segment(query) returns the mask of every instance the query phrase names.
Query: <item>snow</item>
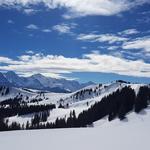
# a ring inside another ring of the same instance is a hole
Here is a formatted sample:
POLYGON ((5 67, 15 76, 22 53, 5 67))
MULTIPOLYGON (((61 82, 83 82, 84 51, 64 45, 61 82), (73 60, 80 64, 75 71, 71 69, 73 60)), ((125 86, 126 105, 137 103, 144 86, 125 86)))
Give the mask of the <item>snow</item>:
POLYGON ((21 88, 9 87, 9 91, 10 89, 9 94, 5 95, 2 96, 1 94, 3 91, 0 92, 0 102, 6 100, 10 98, 15 98, 13 97, 19 96, 19 92, 23 97, 23 99, 26 99, 26 95, 27 96, 31 98, 32 96, 37 95, 37 93, 31 92, 29 92, 21 88))
POLYGON ((94 83, 90 82, 82 84, 75 80, 68 80, 61 78, 62 79, 57 79, 49 77, 44 76, 41 74, 35 74, 29 77, 24 77, 18 76, 15 72, 11 71, 6 72, 8 73, 1 73, 0 71, 0 81, 1 85, 10 85, 14 86, 28 88, 37 89, 53 91, 55 90, 51 88, 56 88, 55 91, 63 91, 67 89, 69 90, 67 91, 77 91, 75 90, 80 89, 85 86, 90 85, 94 83))
MULTIPOLYGON (((149 132, 150 128, 150 105, 148 108, 142 111, 138 114, 131 112, 127 114, 126 118, 122 122, 117 118, 110 122, 108 121, 107 116, 102 119, 97 121, 93 123, 93 127, 70 129, 54 129, 18 131, 0 132, 0 149, 4 150, 8 150, 12 149, 17 150, 39 150, 43 149, 62 150, 101 150, 99 149, 106 150, 149 150, 149 142, 150 136, 149 132)), ((98 89, 99 95, 92 95, 92 97, 86 97, 86 99, 78 100, 70 98, 77 92, 67 94, 63 93, 45 93, 43 97, 48 98, 38 103, 41 104, 55 103, 58 107, 58 103, 61 98, 65 100, 70 104, 68 109, 57 108, 50 111, 50 115, 48 118, 48 122, 54 122, 58 116, 60 118, 69 117, 70 111, 75 110, 76 114, 77 115, 84 110, 88 109, 92 105, 96 102, 101 100, 105 96, 106 96, 115 91, 122 88, 127 85, 130 85, 132 89, 134 89, 137 95, 141 84, 112 83, 110 84, 105 84, 98 89), (88 101, 89 105, 86 105, 88 101)), ((9 117, 9 123, 14 121, 24 124, 28 121, 30 121, 34 114, 29 114, 29 115, 9 117)), ((21 89, 13 88, 9 96, 11 97, 17 94, 17 92, 21 92, 24 96, 29 95, 30 99, 41 96, 35 92, 28 92, 21 89)), ((94 90, 98 85, 90 86, 83 89, 88 89, 92 88, 94 90)), ((34 102, 30 104, 35 104, 34 102)))
POLYGON ((31 120, 34 116, 34 114, 28 114, 30 115, 25 115, 19 116, 15 115, 17 116, 13 116, 5 119, 9 119, 8 125, 9 123, 9 125, 13 122, 17 122, 21 124, 22 126, 23 124, 26 125, 27 121, 31 122, 31 120))
POLYGON ((148 150, 149 148, 149 142, 150 136, 149 132, 150 128, 150 107, 144 111, 137 115, 137 114, 133 113, 129 113, 127 117, 127 121, 120 121, 116 119, 111 122, 106 121, 105 117, 102 124, 102 120, 94 123, 94 128, 87 128, 65 129, 58 129, 34 130, 22 131, 0 132, 0 148, 3 150, 8 150, 12 149, 17 150, 39 150, 43 149, 62 150, 101 150, 99 149, 106 150, 148 150))
POLYGON ((132 90, 133 88, 137 96, 140 86, 145 86, 145 84, 132 84, 131 86, 132 90))
MULTIPOLYGON (((95 102, 101 101, 102 98, 114 92, 118 89, 122 89, 123 87, 128 86, 130 85, 132 89, 134 89, 136 93, 136 95, 138 91, 140 86, 142 86, 142 84, 128 84, 124 83, 114 82, 115 83, 107 84, 103 84, 103 85, 99 87, 99 85, 92 85, 77 91, 72 93, 44 93, 44 96, 39 94, 25 91, 20 89, 21 93, 23 93, 23 95, 27 95, 31 98, 28 99, 30 100, 36 97, 39 98, 45 98, 44 100, 37 103, 30 103, 27 105, 51 104, 49 103, 56 104, 57 108, 50 111, 50 115, 48 118, 48 122, 53 122, 57 119, 56 118, 66 118, 70 115, 70 111, 76 110, 75 111, 77 116, 84 110, 86 110, 91 107, 91 105, 95 104, 95 102), (97 89, 98 96, 96 93, 94 96, 94 94, 83 96, 87 98, 85 99, 76 99, 71 97, 81 90, 90 89, 92 88, 94 92, 94 90, 97 89), (60 99, 62 99, 64 100, 64 104, 69 104, 69 108, 63 109, 58 108, 59 102, 60 104, 60 99), (88 102, 88 106, 87 104, 88 102)), ((21 124, 25 124, 28 120, 30 122, 34 115, 35 114, 30 114, 32 115, 17 116, 9 117, 9 123, 15 121, 21 124)))
POLYGON ((104 118, 93 123, 93 126, 97 128, 97 127, 99 128, 100 127, 109 128, 121 126, 127 126, 125 125, 130 126, 128 125, 134 126, 136 124, 141 125, 145 124, 143 125, 150 125, 150 106, 147 106, 149 107, 143 110, 139 113, 138 114, 134 112, 131 112, 127 114, 126 119, 125 119, 121 121, 119 120, 121 119, 117 118, 113 120, 110 123, 107 118, 109 117, 104 117, 104 118))

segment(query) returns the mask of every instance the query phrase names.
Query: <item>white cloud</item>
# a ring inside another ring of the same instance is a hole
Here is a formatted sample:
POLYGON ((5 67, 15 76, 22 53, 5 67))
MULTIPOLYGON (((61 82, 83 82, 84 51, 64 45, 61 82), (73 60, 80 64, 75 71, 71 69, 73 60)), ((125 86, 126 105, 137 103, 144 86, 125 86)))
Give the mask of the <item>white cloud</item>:
POLYGON ((31 8, 26 8, 22 10, 24 11, 23 12, 27 15, 32 15, 36 13, 37 12, 39 11, 31 8))
POLYGON ((123 42, 128 40, 128 38, 123 37, 112 34, 81 34, 76 38, 79 40, 85 41, 96 42, 108 42, 110 44, 117 42, 123 42))
POLYGON ((26 26, 26 28, 32 30, 36 30, 40 28, 38 26, 34 24, 29 24, 31 25, 26 26))
POLYGON ((64 15, 64 17, 69 18, 82 16, 93 15, 101 15, 108 16, 120 14, 122 12, 127 11, 140 5, 142 5, 146 3, 150 3, 150 1, 148 0, 107 0, 0 0, 0 5, 4 5, 10 7, 17 7, 18 5, 21 7, 25 7, 35 5, 42 3, 47 7, 50 9, 58 8, 62 8, 63 7, 67 9, 67 11, 64 15))
POLYGON ((138 34, 140 32, 135 29, 128 29, 126 30, 125 30, 121 32, 117 33, 120 35, 127 35, 138 34))
POLYGON ((42 32, 49 33, 52 31, 49 29, 43 29, 42 32))
POLYGON ((32 37, 34 36, 34 34, 30 34, 27 36, 32 37))
POLYGON ((86 46, 82 46, 81 49, 85 49, 84 50, 88 48, 86 46))
POLYGON ((117 56, 115 57, 122 58, 123 56, 123 54, 119 51, 112 52, 112 50, 109 54, 113 55, 111 56, 117 56))
POLYGON ((6 57, 4 57, 0 56, 0 63, 12 63, 12 60, 6 57))
MULTIPOLYGON (((45 33, 50 33, 52 31, 50 29, 46 28, 43 29, 34 24, 30 24, 26 26, 27 29, 32 30, 38 30, 45 33)), ((31 33, 30 36, 33 36, 31 33)))
POLYGON ((12 20, 8 20, 9 25, 10 24, 14 24, 14 21, 12 20))
POLYGON ((25 54, 33 54, 35 53, 31 50, 29 50, 25 52, 27 53, 25 54))
POLYGON ((110 46, 106 49, 111 50, 115 50, 119 48, 119 46, 110 46))
POLYGON ((150 11, 144 11, 142 12, 138 13, 144 15, 150 14, 150 11))
POLYGON ((60 33, 70 33, 71 31, 70 32, 71 28, 66 24, 59 24, 61 25, 57 25, 53 26, 53 30, 55 30, 60 33))
POLYGON ((24 55, 17 58, 19 58, 16 62, 16 60, 9 59, 11 58, 0 57, 0 62, 6 63, 8 65, 4 65, 0 66, 0 70, 11 70, 15 71, 20 74, 26 75, 27 76, 36 73, 41 73, 47 75, 52 75, 61 76, 62 73, 83 72, 97 72, 110 73, 114 73, 122 75, 136 76, 141 77, 150 77, 150 64, 146 63, 141 60, 136 60, 136 61, 124 59, 120 56, 119 58, 117 53, 115 56, 110 55, 100 54, 99 55, 98 51, 94 51, 94 52, 89 54, 85 54, 82 58, 71 58, 62 56, 52 55, 35 54, 33 55, 24 55))
POLYGON ((124 49, 132 49, 130 50, 135 49, 141 49, 145 51, 146 52, 150 52, 150 37, 149 36, 145 36, 147 37, 138 38, 134 40, 130 41, 124 43, 122 47, 124 49))
POLYGON ((21 62, 19 62, 11 59, 7 57, 4 57, 0 56, 0 65, 3 64, 7 64, 18 65, 23 63, 21 62))
POLYGON ((61 34, 68 33, 72 33, 71 30, 72 29, 76 28, 77 24, 73 23, 69 24, 61 23, 63 24, 58 24, 52 27, 52 29, 60 33, 61 34))

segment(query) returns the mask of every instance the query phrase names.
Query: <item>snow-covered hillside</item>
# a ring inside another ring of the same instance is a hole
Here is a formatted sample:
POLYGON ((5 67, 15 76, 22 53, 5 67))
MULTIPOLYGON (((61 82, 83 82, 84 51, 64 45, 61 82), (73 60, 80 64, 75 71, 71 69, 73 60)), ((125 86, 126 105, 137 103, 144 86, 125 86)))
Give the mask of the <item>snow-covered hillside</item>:
MULTIPOLYGON (((40 91, 36 90, 17 88, 10 88, 10 92, 6 95, 0 96, 1 101, 18 96, 22 96, 22 100, 27 102, 28 105, 37 105, 54 104, 56 105, 56 109, 51 110, 50 115, 47 119, 48 122, 52 122, 56 121, 57 118, 65 118, 69 117, 71 111, 75 110, 77 116, 84 110, 88 109, 97 102, 101 101, 102 98, 111 94, 119 89, 121 89, 120 90, 126 86, 130 86, 135 92, 137 94, 140 87, 145 85, 143 84, 134 84, 122 82, 116 82, 105 84, 100 84, 96 85, 88 86, 82 89, 72 93, 41 93, 40 91), (39 101, 32 101, 36 99, 39 101), (60 108, 60 105, 64 106, 60 108)), ((17 116, 12 116, 8 118, 9 120, 9 124, 15 121, 21 124, 26 124, 27 121, 32 121, 30 120, 34 117, 34 113, 29 115, 17 116)))
POLYGON ((114 128, 114 127, 116 128, 122 126, 133 126, 137 124, 140 126, 145 126, 146 128, 147 124, 149 127, 150 123, 150 106, 147 106, 149 107, 143 110, 139 113, 132 112, 128 113, 128 114, 124 120, 120 121, 121 120, 117 118, 113 120, 110 122, 109 123, 107 117, 104 117, 104 118, 93 123, 93 127, 98 128, 114 128))
POLYGON ((13 87, 9 86, 11 87, 4 86, 0 86, 0 102, 7 100, 11 98, 12 99, 16 97, 20 98, 18 97, 22 98, 22 100, 29 102, 34 99, 37 98, 37 99, 39 98, 43 100, 45 99, 45 98, 42 93, 41 91, 37 90, 28 89, 24 88, 19 88, 13 87))
POLYGON ((125 121, 121 121, 115 120, 111 122, 107 122, 103 123, 99 121, 94 124, 94 128, 86 128, 66 129, 44 130, 34 130, 22 131, 0 132, 0 148, 4 150, 8 150, 12 149, 19 150, 39 150, 43 149, 62 150, 99 150, 101 149, 106 150, 149 150, 149 142, 150 136, 149 132, 150 128, 150 108, 143 110, 140 114, 130 113, 125 121))
POLYGON ((110 83, 106 84, 101 84, 88 86, 73 93, 69 94, 65 94, 65 96, 60 99, 62 100, 58 102, 62 102, 65 106, 68 103, 70 107, 77 107, 83 105, 87 105, 87 101, 89 106, 93 105, 94 103, 100 101, 103 97, 108 95, 114 92, 119 89, 121 89, 126 86, 130 86, 134 90, 137 95, 138 92, 140 87, 146 85, 144 84, 137 84, 127 83, 115 81, 115 82, 110 83))

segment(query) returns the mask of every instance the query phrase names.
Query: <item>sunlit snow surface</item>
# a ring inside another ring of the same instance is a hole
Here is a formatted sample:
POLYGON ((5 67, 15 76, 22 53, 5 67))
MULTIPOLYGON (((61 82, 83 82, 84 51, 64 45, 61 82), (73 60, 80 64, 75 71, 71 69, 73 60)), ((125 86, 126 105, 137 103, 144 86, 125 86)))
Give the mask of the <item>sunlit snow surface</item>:
POLYGON ((26 131, 22 131, 0 132, 0 150, 11 150, 9 149, 17 150, 43 150, 47 149, 52 150, 149 150, 150 144, 149 145, 150 133, 150 108, 147 108, 139 114, 131 113, 127 115, 127 119, 120 121, 117 119, 111 122, 109 122, 105 119, 98 121, 94 123, 94 127, 88 128, 66 129, 32 130, 26 131))
MULTIPOLYGON (((149 107, 138 114, 131 112, 127 115, 127 118, 122 121, 118 119, 114 119, 114 120, 108 123, 107 117, 93 123, 93 127, 82 128, 72 129, 62 129, 36 130, 18 131, 0 132, 0 150, 11 150, 9 149, 18 150, 43 150, 47 149, 54 150, 149 150, 150 144, 149 145, 150 133, 150 107, 149 107)), ((68 98, 68 102, 70 102, 70 108, 66 109, 55 109, 50 112, 50 116, 48 119, 49 123, 55 121, 57 117, 61 117, 68 116, 71 110, 75 109, 77 115, 82 111, 89 108, 94 103, 101 100, 101 98, 111 93, 116 90, 125 86, 123 83, 121 86, 118 84, 112 84, 106 91, 104 90, 99 96, 79 101, 74 101, 68 98), (89 102, 89 106, 86 105, 87 101, 89 102)), ((47 93, 46 95, 49 99, 46 101, 39 102, 42 103, 57 103, 58 100, 63 97, 64 98, 71 97, 69 96, 73 94, 63 94, 47 93)), ((9 118, 9 123, 16 121, 20 123, 25 123, 33 117, 33 113, 29 115, 21 116, 20 117, 16 116, 9 118)), ((140 85, 135 84, 130 86, 135 90, 136 95, 139 89, 140 85)))
MULTIPOLYGON (((48 118, 48 122, 53 122, 57 119, 56 118, 66 118, 70 115, 70 111, 76 110, 75 111, 77 116, 84 110, 86 110, 91 107, 91 105, 95 104, 95 102, 101 101, 102 98, 114 92, 118 89, 120 89, 126 86, 131 86, 135 91, 137 95, 140 86, 143 86, 140 84, 127 84, 121 83, 123 84, 117 83, 112 83, 110 84, 105 84, 101 87, 100 88, 100 94, 97 96, 93 95, 93 97, 89 97, 89 95, 88 94, 84 100, 71 98, 76 92, 67 94, 65 93, 46 93, 44 97, 48 98, 49 99, 36 103, 29 103, 29 105, 49 104, 51 103, 56 104, 57 108, 53 110, 50 112, 50 116, 48 118), (61 99, 64 99, 65 103, 67 103, 69 104, 69 108, 65 109, 62 109, 58 108, 59 103, 57 102, 61 99), (87 103, 88 101, 88 105, 87 107, 87 103), (103 87, 108 86, 105 88, 103 87)), ((17 116, 9 117, 9 124, 10 124, 15 121, 21 124, 26 124, 28 120, 30 122, 34 115, 35 114, 29 114, 31 115, 17 116)), ((92 85, 82 89, 91 89, 92 87, 93 91, 99 85, 92 85)), ((25 91, 26 92, 22 91, 26 94, 30 97, 30 98, 37 97, 37 94, 35 93, 31 93, 33 95, 28 95, 29 93, 25 91)), ((39 97, 40 97, 39 93, 38 96, 39 97)), ((9 96, 11 96, 10 94, 9 96)))

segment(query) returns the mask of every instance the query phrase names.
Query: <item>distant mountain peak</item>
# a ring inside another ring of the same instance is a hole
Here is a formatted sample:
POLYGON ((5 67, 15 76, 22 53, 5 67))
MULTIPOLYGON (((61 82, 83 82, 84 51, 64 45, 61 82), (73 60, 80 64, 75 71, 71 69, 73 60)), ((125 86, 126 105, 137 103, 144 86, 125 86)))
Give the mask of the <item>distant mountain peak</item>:
POLYGON ((4 75, 0 72, 0 84, 9 85, 10 85, 9 81, 6 79, 4 75))
POLYGON ((7 72, 5 73, 7 74, 17 74, 13 71, 9 71, 7 72))
POLYGON ((45 77, 45 76, 39 73, 35 74, 34 74, 30 77, 45 77))
POLYGON ((19 76, 13 71, 9 71, 5 73, 5 75, 14 76, 19 76))
POLYGON ((67 91, 65 90, 73 92, 82 88, 86 87, 86 86, 94 84, 93 82, 83 83, 84 84, 77 82, 79 81, 74 80, 60 79, 53 78, 51 77, 47 77, 39 73, 37 74, 35 74, 29 77, 22 77, 18 76, 15 72, 11 71, 9 71, 5 73, 0 73, 0 75, 1 83, 3 84, 8 82, 9 83, 16 87, 21 87, 35 89, 45 90, 52 91, 67 91))

